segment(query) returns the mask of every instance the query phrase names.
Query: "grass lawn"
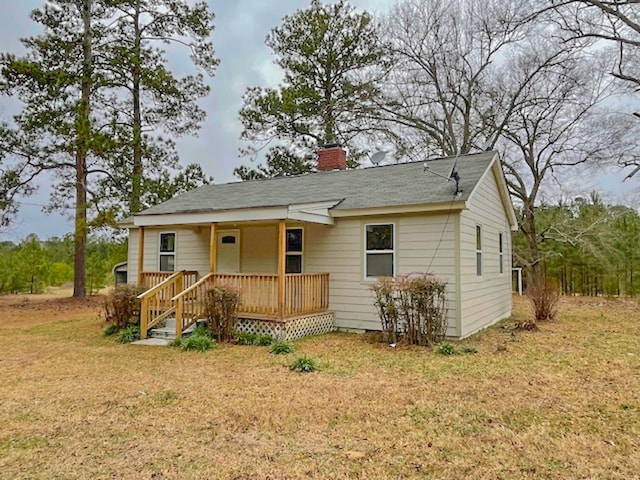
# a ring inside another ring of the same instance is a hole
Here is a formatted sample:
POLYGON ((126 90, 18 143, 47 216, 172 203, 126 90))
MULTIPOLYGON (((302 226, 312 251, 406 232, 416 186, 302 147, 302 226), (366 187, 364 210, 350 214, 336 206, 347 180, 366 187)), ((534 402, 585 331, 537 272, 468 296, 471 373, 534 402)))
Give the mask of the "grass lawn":
MULTIPOLYGON (((172 348, 124 346, 101 336, 101 324, 90 308, 84 316, 62 319, 43 308, 35 309, 42 322, 19 321, 33 310, 27 304, 17 316, 20 300, 0 300, 0 318, 15 318, 14 322, 0 322, 0 477, 4 479, 105 478, 157 479, 418 478, 469 478, 478 479, 551 478, 628 479, 640 476, 640 310, 636 303, 583 298, 563 300, 559 320, 541 325, 540 331, 516 333, 497 325, 459 344, 477 349, 478 353, 443 356, 422 348, 393 348, 368 342, 366 335, 332 334, 296 342, 297 352, 286 356, 269 355, 267 347, 220 346, 206 353, 184 352, 172 348), (311 374, 293 373, 285 366, 303 352, 316 359, 322 370, 311 374)), ((513 320, 523 319, 528 309, 518 298, 513 320)), ((56 311, 58 299, 45 304, 56 311)))

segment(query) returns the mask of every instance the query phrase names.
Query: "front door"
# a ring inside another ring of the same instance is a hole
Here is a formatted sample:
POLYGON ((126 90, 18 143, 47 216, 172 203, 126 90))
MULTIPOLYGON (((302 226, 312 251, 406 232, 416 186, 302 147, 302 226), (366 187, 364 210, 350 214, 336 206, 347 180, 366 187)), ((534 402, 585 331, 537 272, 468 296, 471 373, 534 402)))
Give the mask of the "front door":
POLYGON ((220 273, 239 273, 240 269, 240 234, 239 230, 222 230, 217 232, 217 256, 216 271, 220 273))

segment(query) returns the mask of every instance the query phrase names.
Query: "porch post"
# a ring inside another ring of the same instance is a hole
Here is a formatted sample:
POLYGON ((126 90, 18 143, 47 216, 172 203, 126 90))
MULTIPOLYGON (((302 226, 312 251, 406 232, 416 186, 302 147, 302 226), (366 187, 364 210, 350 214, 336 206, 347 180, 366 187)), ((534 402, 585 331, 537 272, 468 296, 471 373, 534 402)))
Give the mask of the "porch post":
POLYGON ((286 229, 285 220, 279 220, 278 237, 278 314, 280 319, 284 319, 285 309, 285 262, 286 240, 286 229))
POLYGON ((137 282, 138 286, 142 286, 143 278, 144 254, 144 235, 145 231, 143 226, 140 226, 138 230, 139 234, 138 251, 138 264, 137 268, 138 280, 137 282))
POLYGON ((215 273, 217 260, 217 252, 216 229, 216 223, 212 223, 210 227, 210 273, 215 273))

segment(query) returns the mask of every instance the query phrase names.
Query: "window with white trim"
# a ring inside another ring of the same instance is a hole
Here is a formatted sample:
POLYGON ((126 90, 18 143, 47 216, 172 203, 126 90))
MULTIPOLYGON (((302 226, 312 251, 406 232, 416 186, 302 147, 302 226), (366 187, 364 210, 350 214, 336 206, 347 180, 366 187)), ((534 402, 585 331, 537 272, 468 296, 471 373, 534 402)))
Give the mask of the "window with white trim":
POLYGON ((365 278, 392 277, 395 273, 395 253, 394 230, 394 224, 367 224, 365 227, 365 278))
POLYGON ((175 247, 176 243, 176 234, 173 232, 160 233, 159 246, 159 271, 175 271, 175 266, 176 251, 175 247))
POLYGON ((302 273, 303 267, 303 228, 286 228, 286 245, 285 268, 285 273, 297 274, 302 273))
POLYGON ((476 270, 477 276, 482 276, 482 228, 479 224, 476 227, 476 270))
POLYGON ((499 273, 502 275, 504 272, 504 260, 503 239, 503 234, 501 231, 499 234, 499 273))

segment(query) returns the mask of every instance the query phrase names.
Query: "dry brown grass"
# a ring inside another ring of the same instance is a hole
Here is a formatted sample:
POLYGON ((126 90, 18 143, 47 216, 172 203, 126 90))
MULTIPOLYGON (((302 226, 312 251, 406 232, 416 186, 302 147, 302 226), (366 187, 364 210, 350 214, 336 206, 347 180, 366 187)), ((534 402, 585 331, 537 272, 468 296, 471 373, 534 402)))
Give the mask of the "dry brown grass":
MULTIPOLYGON (((354 334, 333 334, 297 342, 297 353, 286 357, 270 355, 265 347, 222 346, 205 353, 180 352, 176 349, 122 346, 100 336, 100 324, 95 317, 0 331, 0 477, 5 478, 249 479, 322 478, 545 478, 639 478, 640 454, 640 312, 634 302, 564 299, 557 321, 541 323, 539 332, 515 334, 498 325, 462 343, 478 349, 478 353, 445 357, 417 347, 394 350, 354 334), (296 374, 285 365, 300 352, 316 358, 323 370, 312 374, 296 374)), ((514 319, 522 319, 527 306, 519 300, 514 319)))

